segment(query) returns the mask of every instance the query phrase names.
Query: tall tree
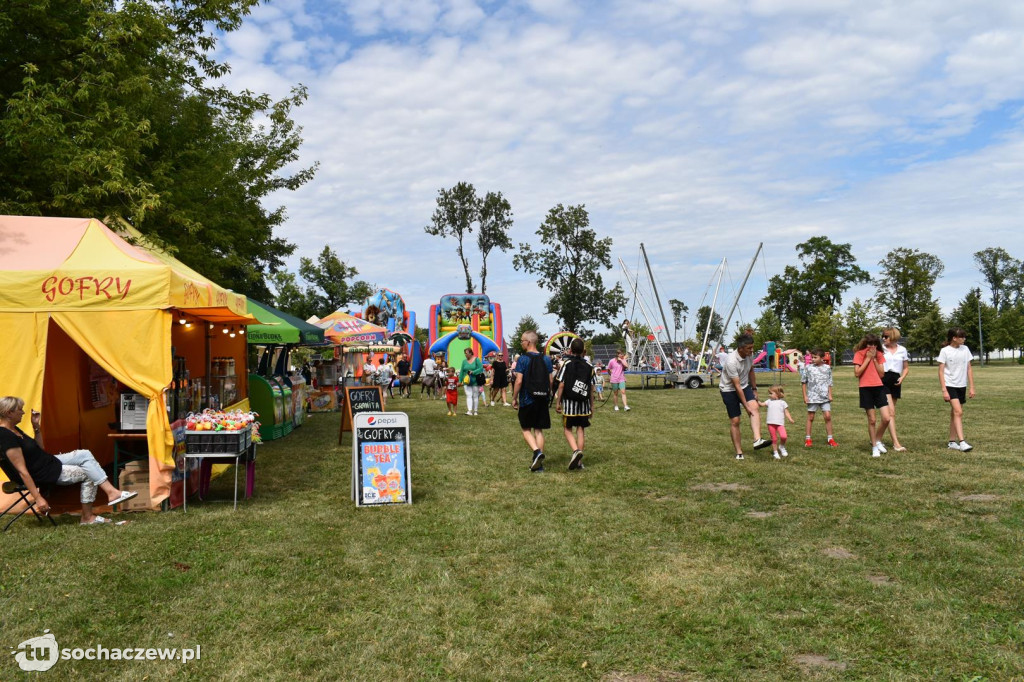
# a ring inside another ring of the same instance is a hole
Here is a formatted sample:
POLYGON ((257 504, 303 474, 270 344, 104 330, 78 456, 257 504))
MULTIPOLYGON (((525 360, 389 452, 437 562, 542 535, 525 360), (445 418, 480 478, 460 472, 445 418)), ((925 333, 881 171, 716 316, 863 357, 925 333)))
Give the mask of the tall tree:
MULTIPOLYGON (((685 321, 686 315, 689 311, 688 306, 682 301, 673 298, 668 300, 673 314, 673 322, 675 331, 678 332, 682 328, 685 338, 685 321)), ((674 341, 676 340, 674 335, 673 337, 674 341)))
POLYGON ((949 325, 963 328, 967 334, 966 345, 974 352, 980 352, 983 346, 987 355, 993 348, 989 334, 995 330, 997 314, 995 308, 984 303, 980 286, 969 290, 950 314, 949 325))
POLYGON ((823 307, 810 320, 807 329, 807 339, 798 347, 808 350, 817 347, 827 350, 832 351, 834 356, 836 351, 840 349, 849 335, 842 314, 823 307))
POLYGON ((1020 295, 1018 290, 1015 298, 1013 290, 1007 290, 1013 286, 1022 266, 1021 262, 1011 257, 1007 251, 1000 247, 991 247, 974 253, 974 259, 989 287, 991 295, 992 305, 997 311, 1001 312, 1007 303, 1012 303, 1020 295))
POLYGON ((520 320, 512 334, 507 340, 508 345, 514 353, 520 354, 526 351, 520 342, 520 338, 525 331, 536 331, 539 338, 538 347, 541 351, 547 340, 547 335, 542 333, 536 320, 531 315, 524 315, 520 320))
POLYGON ((466 293, 471 293, 475 291, 464 246, 465 241, 473 231, 473 224, 479 220, 480 208, 475 188, 471 183, 459 182, 453 188, 439 190, 436 202, 437 207, 431 219, 431 224, 424 228, 427 233, 436 236, 455 238, 457 243, 457 253, 464 270, 466 282, 466 293))
POLYGON ((823 306, 835 310, 840 307, 843 294, 854 284, 870 281, 868 273, 857 265, 849 244, 836 244, 824 236, 817 236, 795 246, 802 267, 786 266, 782 274, 769 278, 767 295, 761 300, 761 304, 771 308, 786 324, 795 319, 807 320, 823 306))
POLYGON ((217 83, 229 70, 212 57, 217 34, 236 30, 256 0, 177 0, 82 0, 74 2, 27 0, 2 6, 0 16, 0 141, 0 213, 124 218, 194 268, 243 293, 267 295, 264 275, 277 269, 294 246, 272 234, 284 219, 284 210, 263 207, 265 198, 276 189, 294 189, 310 179, 316 167, 284 173, 294 166, 302 137, 290 118, 291 109, 306 98, 300 87, 281 103, 249 92, 234 93, 217 83))
POLYGON ((349 284, 348 280, 357 275, 359 270, 342 262, 330 246, 325 246, 315 261, 305 257, 301 258, 299 272, 302 278, 314 286, 312 302, 321 317, 340 309, 348 303, 361 301, 373 293, 373 287, 365 281, 357 281, 349 284))
POLYGON ((992 348, 1011 348, 1011 357, 1013 357, 1013 352, 1018 349, 1024 348, 1024 305, 1007 305, 998 317, 992 335, 992 348))
POLYGON ((856 297, 847 308, 845 315, 848 336, 847 339, 849 348, 856 345, 866 333, 878 331, 882 323, 879 318, 877 310, 872 301, 862 301, 856 297))
POLYGON ((935 359, 943 346, 946 345, 946 337, 949 323, 942 315, 939 307, 936 303, 930 310, 910 323, 909 336, 904 342, 910 352, 927 357, 930 364, 934 364, 935 359))
POLYGON ((626 299, 620 284, 607 289, 599 270, 611 268, 611 237, 599 239, 595 231, 589 228, 589 217, 584 205, 566 207, 560 204, 550 209, 545 220, 536 232, 544 248, 536 251, 529 244, 521 243, 513 261, 515 269, 538 275, 537 285, 553 293, 547 302, 546 312, 556 315, 564 328, 586 337, 592 332, 582 325, 590 321, 598 321, 610 326, 614 317, 625 307, 626 299))
POLYGON ((477 243, 482 257, 481 270, 481 288, 480 293, 486 293, 487 267, 487 257, 495 247, 504 252, 511 249, 513 245, 509 236, 509 231, 513 225, 512 210, 510 204, 501 192, 488 192, 481 203, 479 211, 479 228, 477 238, 477 243))
POLYGON ((763 344, 769 341, 780 343, 784 340, 784 329, 781 321, 773 310, 767 309, 754 321, 754 336, 755 348, 763 346, 763 344))
POLYGON ((696 315, 695 331, 694 335, 697 340, 702 342, 708 329, 709 319, 711 320, 710 332, 707 337, 709 343, 716 343, 724 335, 724 319, 717 312, 713 312, 710 306, 704 305, 698 308, 696 315))
POLYGON ((879 264, 881 268, 880 276, 874 281, 876 288, 875 301, 883 315, 893 322, 894 326, 904 331, 908 329, 912 320, 916 319, 927 313, 935 304, 933 293, 934 284, 945 268, 942 261, 936 256, 913 249, 898 247, 889 253, 879 264))

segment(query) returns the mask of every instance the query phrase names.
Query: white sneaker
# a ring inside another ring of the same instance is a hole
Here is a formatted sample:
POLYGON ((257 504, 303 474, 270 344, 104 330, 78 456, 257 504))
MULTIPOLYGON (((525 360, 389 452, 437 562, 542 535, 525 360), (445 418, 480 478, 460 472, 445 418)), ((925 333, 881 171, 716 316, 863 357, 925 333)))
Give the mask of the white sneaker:
POLYGON ((876 446, 872 448, 872 455, 870 455, 874 458, 878 458, 881 456, 881 452, 877 446, 876 444, 876 446))
POLYGON ((949 441, 947 447, 948 449, 955 450, 961 450, 960 446, 957 442, 953 441, 949 441))
POLYGON ((744 455, 741 453, 739 453, 735 455, 735 459, 738 460, 744 460, 744 455))
POLYGON ((974 447, 969 444, 963 440, 959 443, 958 447, 960 451, 965 452, 971 451, 974 447))
POLYGON ((490 407, 494 407, 495 406, 495 402, 493 401, 490 402, 490 407))
POLYGON ((619 407, 617 406, 615 406, 614 409, 614 411, 619 411, 619 407))
POLYGON ((778 451, 773 451, 773 457, 775 460, 779 460, 781 459, 780 455, 778 451))
POLYGON ((885 454, 887 453, 887 449, 884 444, 880 441, 875 444, 875 446, 881 454, 885 454))
POLYGON ((468 411, 464 414, 467 416, 471 416, 474 414, 470 411, 468 411))
POLYGON ((504 401, 503 406, 508 407, 512 406, 511 405, 510 403, 504 401))
POLYGON ((474 416, 478 416, 478 412, 477 411, 473 411, 472 415, 474 416))
POLYGON ((781 445, 779 450, 782 457, 788 457, 788 453, 787 449, 783 446, 782 447, 781 445))
POLYGON ((624 409, 626 411, 630 411, 631 408, 627 406, 625 406, 624 409))

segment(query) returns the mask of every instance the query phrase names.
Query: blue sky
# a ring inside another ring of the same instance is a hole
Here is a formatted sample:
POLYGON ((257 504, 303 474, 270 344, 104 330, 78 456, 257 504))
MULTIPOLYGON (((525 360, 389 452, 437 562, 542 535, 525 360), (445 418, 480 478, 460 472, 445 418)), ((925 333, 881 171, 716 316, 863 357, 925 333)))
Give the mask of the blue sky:
MULTIPOLYGON (((679 298, 695 308, 723 256, 738 281, 760 240, 767 248, 740 303, 742 320, 754 319, 769 276, 796 262, 795 245, 817 234, 851 246, 859 264, 873 274, 889 249, 903 246, 935 254, 946 266, 935 292, 947 312, 981 279, 970 254, 997 245, 1024 259, 1024 231, 1019 229, 1024 183, 1024 4, 1007 2, 824 0, 635 0, 618 2, 437 0, 274 0, 255 9, 241 29, 220 39, 218 56, 232 65, 229 85, 284 96, 295 82, 309 87, 310 100, 294 114, 304 131, 303 163, 320 162, 317 178, 299 191, 272 197, 290 216, 280 234, 298 245, 298 255, 313 256, 328 243, 367 280, 399 292, 422 319, 442 295, 465 287, 454 243, 424 234, 439 189, 463 181, 506 194, 515 212, 514 242, 528 241, 554 204, 586 204, 596 232, 614 239, 615 257, 635 266, 640 241, 646 243, 662 299, 679 298)), ((526 313, 538 319, 548 334, 556 330, 532 279, 512 270, 511 255, 495 254, 489 259, 488 294, 503 305, 510 328, 526 313)), ((844 301, 872 296, 873 287, 858 287, 844 301)), ((617 267, 605 280, 623 279, 617 267)))

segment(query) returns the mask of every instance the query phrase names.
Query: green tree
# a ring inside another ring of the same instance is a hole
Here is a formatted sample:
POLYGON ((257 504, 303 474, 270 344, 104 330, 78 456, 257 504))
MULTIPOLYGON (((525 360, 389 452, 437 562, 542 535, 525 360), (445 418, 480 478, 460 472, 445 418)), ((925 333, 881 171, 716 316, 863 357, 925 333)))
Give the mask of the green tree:
POLYGON ((795 319, 807 320, 824 306, 836 311, 840 306, 843 294, 854 284, 870 281, 868 273, 857 265, 849 244, 836 244, 824 236, 817 236, 797 245, 796 249, 802 267, 786 266, 782 274, 769 278, 767 295, 761 300, 761 304, 773 310, 785 324, 791 323, 795 319))
MULTIPOLYGON (((689 311, 688 306, 682 301, 673 298, 668 300, 673 314, 673 319, 674 329, 677 333, 682 328, 685 337, 685 322, 686 316, 689 311)), ((673 333, 673 340, 677 336, 673 333)))
POLYGON ((715 343, 724 336, 724 320, 717 312, 713 312, 710 306, 704 305, 698 308, 696 316, 695 338, 704 340, 706 332, 709 343, 715 343), (710 333, 707 332, 710 317, 711 322, 710 333))
POLYGON ((471 293, 475 291, 464 246, 466 240, 473 231, 473 224, 479 220, 480 207, 474 185, 464 182, 459 182, 453 188, 439 190, 436 202, 437 206, 431 220, 431 224, 424 228, 427 233, 436 236, 456 238, 457 252, 464 271, 466 282, 466 293, 471 293))
POLYGON ((935 304, 930 310, 911 322, 908 336, 905 341, 908 350, 917 355, 922 355, 928 358, 929 364, 933 364, 942 346, 946 345, 946 339, 949 323, 941 314, 938 304, 935 304))
POLYGON ((518 354, 522 354, 525 350, 520 342, 521 335, 527 331, 536 331, 539 337, 538 350, 542 350, 547 341, 547 335, 542 333, 536 320, 529 315, 524 315, 520 320, 512 334, 507 340, 507 344, 513 353, 518 354))
POLYGON ((294 273, 282 270, 270 275, 269 280, 275 292, 273 303, 278 309, 305 320, 314 315, 318 317, 323 313, 317 309, 315 302, 315 293, 310 286, 303 286, 294 273))
POLYGON ((997 318, 995 328, 992 334, 993 341, 992 348, 1011 348, 1011 357, 1013 357, 1013 352, 1024 347, 1024 306, 1018 305, 1006 305, 1001 313, 997 318))
POLYGON ((235 93, 215 84, 229 69, 211 57, 218 34, 236 30, 256 0, 184 1, 179 2, 96 0, 57 3, 46 0, 24 0, 0 8, 0 152, 0 213, 122 218, 195 269, 240 292, 268 297, 264 275, 277 269, 294 247, 272 234, 284 219, 284 210, 263 207, 267 196, 278 189, 294 189, 310 179, 316 167, 291 172, 302 139, 289 114, 306 96, 301 87, 280 103, 249 92, 235 93))
POLYGON ((849 336, 844 320, 843 315, 826 308, 822 308, 813 315, 807 327, 807 334, 805 339, 798 347, 806 351, 818 347, 831 351, 834 357, 838 350, 844 349, 845 343, 849 336))
POLYGON ((875 301, 883 314, 900 330, 907 330, 911 321, 923 315, 934 306, 933 286, 945 267, 940 259, 933 255, 904 247, 899 247, 890 252, 879 264, 881 268, 881 274, 874 282, 876 289, 875 301))
POLYGON ((967 335, 965 344, 974 352, 980 352, 983 345, 987 355, 993 348, 988 337, 991 332, 995 330, 997 314, 995 308, 983 302, 981 288, 977 287, 969 290, 965 296, 952 311, 949 321, 949 327, 960 327, 964 329, 967 335), (979 327, 979 310, 981 317, 981 324, 979 327))
POLYGON ((1001 312, 1006 305, 1015 302, 1020 295, 1018 290, 1015 296, 1012 289, 1022 266, 1021 262, 1011 257, 1007 251, 1000 247, 991 247, 974 253, 974 259, 989 287, 992 300, 992 305, 996 310, 1001 312))
POLYGON ((477 243, 482 259, 480 275, 481 279, 481 293, 486 293, 487 269, 487 259, 491 251, 496 248, 503 252, 510 250, 513 245, 509 236, 509 231, 513 224, 513 217, 511 206, 501 192, 488 192, 480 204, 479 215, 479 227, 477 237, 477 243))
POLYGON ((315 260, 304 257, 300 259, 299 273, 304 280, 312 285, 312 302, 320 317, 336 311, 348 303, 362 301, 373 293, 373 286, 364 281, 357 281, 351 284, 347 281, 358 274, 358 270, 343 263, 330 246, 325 246, 315 260))
POLYGON ((547 302, 546 311, 557 316, 563 328, 585 337, 592 332, 582 326, 586 322, 597 321, 610 326, 614 317, 625 307, 626 299, 620 284, 607 289, 599 270, 611 268, 611 238, 598 239, 595 231, 589 228, 589 217, 584 205, 566 207, 559 204, 550 210, 545 220, 536 232, 544 248, 537 250, 525 243, 519 244, 519 253, 514 256, 513 263, 515 268, 538 276, 537 285, 553 293, 547 302))
POLYGON ((762 347, 766 342, 771 341, 782 343, 784 338, 784 331, 782 323, 778 316, 773 310, 767 309, 754 321, 754 338, 755 348, 762 347))
POLYGON ((852 347, 859 343, 865 334, 878 331, 882 323, 875 307, 870 300, 865 302, 856 297, 848 307, 845 314, 847 333, 847 347, 852 347))

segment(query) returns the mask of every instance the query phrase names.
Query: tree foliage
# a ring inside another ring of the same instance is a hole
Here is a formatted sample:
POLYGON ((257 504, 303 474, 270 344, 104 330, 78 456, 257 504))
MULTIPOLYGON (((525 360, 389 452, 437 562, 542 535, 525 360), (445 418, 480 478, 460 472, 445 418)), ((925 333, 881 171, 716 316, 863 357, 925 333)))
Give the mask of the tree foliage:
POLYGON ((291 110, 306 98, 301 86, 281 102, 246 91, 237 94, 213 83, 229 70, 211 56, 216 40, 213 33, 236 30, 256 0, 181 1, 137 0, 82 0, 58 3, 47 0, 25 0, 0 8, 0 99, 6 104, 0 115, 0 213, 125 218, 147 237, 161 244, 190 266, 240 292, 268 297, 264 275, 277 269, 294 247, 272 234, 285 218, 284 209, 265 209, 262 201, 276 189, 295 189, 313 176, 314 168, 284 173, 297 159, 301 132, 290 119, 291 110))
POLYGON ((942 261, 936 256, 913 249, 899 247, 890 252, 879 264, 881 268, 881 274, 874 282, 876 289, 875 301, 883 315, 892 321, 893 325, 904 331, 908 329, 912 320, 916 319, 927 313, 935 304, 933 293, 934 284, 945 268, 942 261))
POLYGON ((869 332, 877 332, 883 323, 879 318, 877 310, 872 301, 862 301, 856 297, 848 307, 845 314, 847 333, 847 347, 853 347, 869 332))
POLYGON ((1014 258, 1004 249, 1000 247, 991 247, 974 253, 974 259, 989 287, 991 295, 992 306, 1001 313, 1006 306, 1020 301, 1021 296, 1020 287, 1021 272, 1024 265, 1018 260, 1014 258))
POLYGON ((549 211, 545 220, 536 232, 543 248, 536 251, 530 244, 521 243, 513 261, 515 269, 538 275, 537 285, 553 293, 547 302, 546 311, 557 316, 563 328, 584 336, 590 335, 592 331, 583 327, 585 322, 596 321, 611 326, 613 318, 625 307, 626 299, 620 284, 609 289, 605 286, 600 270, 611 268, 611 238, 598 239, 595 231, 589 228, 589 217, 584 205, 566 207, 559 203, 549 211))
POLYGON ((315 260, 306 257, 300 258, 299 278, 287 271, 281 271, 271 275, 271 281, 277 293, 274 299, 276 307, 304 320, 312 316, 323 317, 342 308, 347 304, 362 301, 373 293, 374 286, 364 281, 348 282, 359 273, 356 268, 346 265, 329 246, 325 246, 315 260))
POLYGON ((501 192, 488 192, 480 203, 479 216, 479 228, 477 238, 477 243, 481 256, 481 293, 486 293, 487 269, 487 259, 491 251, 496 248, 505 253, 513 247, 509 232, 513 224, 513 214, 510 204, 501 192))
POLYGON ((771 341, 782 343, 784 339, 784 329, 781 321, 777 315, 773 310, 768 309, 763 311, 761 315, 754 321, 754 340, 755 348, 762 347, 766 342, 771 341))
POLYGON ((903 340, 910 352, 926 356, 929 360, 929 364, 933 364, 942 346, 946 345, 946 336, 949 325, 948 321, 943 317, 937 303, 935 303, 930 310, 911 322, 908 337, 903 340))
POLYGON ((704 305, 698 308, 696 315, 696 323, 694 337, 702 342, 706 334, 709 343, 713 344, 723 337, 724 333, 724 319, 717 312, 713 312, 710 306, 704 305), (709 318, 711 322, 710 331, 708 334, 709 318))
POLYGON ((987 354, 993 349, 992 342, 988 335, 995 331, 997 314, 995 308, 985 303, 982 299, 981 287, 970 289, 950 314, 949 327, 962 327, 966 333, 966 345, 974 352, 980 352, 983 346, 987 354))
POLYGON ((520 320, 513 332, 511 337, 507 339, 507 344, 513 353, 522 354, 525 350, 520 342, 521 335, 527 331, 536 331, 539 337, 538 350, 542 350, 547 341, 547 335, 542 333, 536 320, 531 315, 524 315, 520 320))
POLYGON ((465 244, 476 229, 476 243, 481 255, 481 285, 479 293, 486 293, 487 267, 488 256, 496 248, 504 252, 513 248, 509 233, 513 223, 513 214, 510 204, 501 192, 489 192, 481 199, 472 183, 460 182, 451 188, 439 190, 434 213, 430 224, 424 228, 427 233, 435 236, 455 238, 457 245, 457 251, 466 279, 466 294, 475 291, 465 244))
POLYGON ((767 295, 761 300, 761 304, 772 309, 786 325, 797 319, 806 321, 823 306, 835 311, 840 308, 843 294, 854 284, 867 282, 870 278, 867 272, 858 266, 851 252, 851 244, 836 244, 824 236, 817 236, 797 245, 796 250, 802 267, 786 266, 782 274, 769 278, 767 295))
MULTIPOLYGON (((685 319, 689 309, 687 305, 682 301, 674 298, 669 300, 669 304, 672 311, 674 330, 677 332, 682 329, 685 337, 685 319)), ((676 335, 673 335, 674 340, 676 335)))

